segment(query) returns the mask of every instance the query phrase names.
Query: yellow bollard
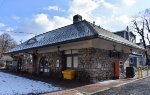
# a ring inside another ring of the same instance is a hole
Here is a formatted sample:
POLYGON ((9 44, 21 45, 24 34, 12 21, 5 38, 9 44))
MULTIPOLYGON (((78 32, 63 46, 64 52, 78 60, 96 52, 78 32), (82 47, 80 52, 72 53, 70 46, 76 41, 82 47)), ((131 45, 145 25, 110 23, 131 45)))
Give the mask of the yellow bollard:
POLYGON ((141 78, 141 67, 138 67, 138 78, 141 78))
POLYGON ((141 78, 143 78, 142 69, 142 65, 141 68, 141 78))
POLYGON ((142 67, 138 67, 138 78, 142 78, 142 67))
POLYGON ((147 74, 147 78, 149 76, 148 72, 149 70, 148 65, 146 66, 147 74))

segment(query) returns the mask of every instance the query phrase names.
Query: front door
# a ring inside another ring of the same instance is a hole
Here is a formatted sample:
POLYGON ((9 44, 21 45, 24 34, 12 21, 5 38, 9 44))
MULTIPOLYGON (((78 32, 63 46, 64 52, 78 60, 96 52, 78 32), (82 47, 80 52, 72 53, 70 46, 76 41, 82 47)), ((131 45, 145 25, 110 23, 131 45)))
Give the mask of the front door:
POLYGON ((120 75, 120 60, 119 59, 115 59, 114 62, 114 74, 116 79, 118 79, 120 75))
POLYGON ((19 58, 17 65, 17 71, 21 71, 22 67, 22 58, 19 58))
POLYGON ((119 59, 115 59, 114 64, 114 66, 115 78, 119 79, 117 78, 123 78, 124 76, 124 67, 123 62, 119 59))
POLYGON ((40 74, 47 75, 49 75, 50 67, 49 62, 48 64, 48 59, 46 57, 42 57, 40 60, 39 65, 40 63, 39 69, 40 67, 40 74))

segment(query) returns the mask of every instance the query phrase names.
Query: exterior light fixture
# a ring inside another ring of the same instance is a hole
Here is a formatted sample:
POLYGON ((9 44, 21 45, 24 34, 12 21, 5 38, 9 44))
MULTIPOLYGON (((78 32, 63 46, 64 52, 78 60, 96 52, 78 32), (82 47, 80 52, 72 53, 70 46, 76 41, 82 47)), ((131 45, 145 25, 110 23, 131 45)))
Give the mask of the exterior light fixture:
POLYGON ((59 53, 60 50, 60 46, 57 46, 58 50, 59 53))
POLYGON ((113 52, 116 52, 116 45, 113 45, 113 52))
POLYGON ((130 50, 130 54, 132 54, 132 47, 130 50))

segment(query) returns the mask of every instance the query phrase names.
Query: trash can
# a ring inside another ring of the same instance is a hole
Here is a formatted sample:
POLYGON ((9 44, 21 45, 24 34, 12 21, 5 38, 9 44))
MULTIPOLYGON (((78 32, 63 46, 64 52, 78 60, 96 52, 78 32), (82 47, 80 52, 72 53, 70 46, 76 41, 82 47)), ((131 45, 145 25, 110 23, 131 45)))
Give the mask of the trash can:
POLYGON ((132 67, 126 67, 126 78, 133 78, 135 75, 134 68, 132 67))
POLYGON ((65 79, 71 80, 75 78, 75 70, 71 70, 70 69, 62 71, 63 77, 65 79))

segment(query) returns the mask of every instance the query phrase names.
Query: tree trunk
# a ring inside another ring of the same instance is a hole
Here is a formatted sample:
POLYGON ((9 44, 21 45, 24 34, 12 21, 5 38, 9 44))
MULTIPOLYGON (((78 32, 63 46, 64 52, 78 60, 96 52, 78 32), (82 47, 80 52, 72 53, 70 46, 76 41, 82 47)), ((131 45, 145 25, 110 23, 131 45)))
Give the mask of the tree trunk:
MULTIPOLYGON (((148 54, 146 50, 145 51, 146 61, 146 65, 149 65, 150 65, 150 64, 148 64, 148 54)), ((143 42, 144 49, 146 49, 146 45, 145 40, 143 35, 141 35, 143 42)))

